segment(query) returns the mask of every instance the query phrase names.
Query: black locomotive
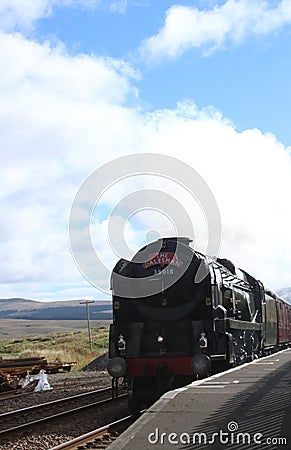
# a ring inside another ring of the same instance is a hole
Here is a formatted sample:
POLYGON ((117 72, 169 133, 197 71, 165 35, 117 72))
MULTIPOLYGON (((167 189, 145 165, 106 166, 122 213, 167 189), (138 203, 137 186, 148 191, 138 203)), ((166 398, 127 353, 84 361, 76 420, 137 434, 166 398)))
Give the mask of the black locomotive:
POLYGON ((108 371, 113 378, 125 377, 128 385, 129 401, 130 410, 134 413, 149 405, 166 391, 182 386, 194 380, 245 362, 287 346, 291 340, 291 306, 264 287, 262 283, 243 270, 237 269, 229 260, 211 258, 193 250, 190 246, 191 239, 175 237, 161 239, 142 248, 131 261, 121 259, 112 271, 113 311, 113 323, 110 328, 110 338, 108 371))

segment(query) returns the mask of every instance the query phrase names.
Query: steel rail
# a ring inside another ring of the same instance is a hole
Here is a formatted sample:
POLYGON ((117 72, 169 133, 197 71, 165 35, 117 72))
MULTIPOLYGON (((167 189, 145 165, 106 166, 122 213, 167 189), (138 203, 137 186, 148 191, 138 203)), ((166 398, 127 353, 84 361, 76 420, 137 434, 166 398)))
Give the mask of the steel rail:
MULTIPOLYGON (((56 418, 71 414, 94 406, 101 405, 105 405, 123 398, 128 396, 125 394, 121 394, 116 398, 112 399, 112 398, 97 401, 86 405, 81 406, 65 411, 54 414, 38 419, 28 422, 9 428, 0 431, 0 437, 29 427, 34 426, 41 423, 52 420, 56 418)), ((47 405, 55 402, 51 402, 46 404, 47 405)), ((25 407, 23 410, 17 410, 20 411, 24 411, 25 407)), ((71 397, 71 399, 73 398, 75 397, 71 397)))
POLYGON ((87 433, 50 449, 48 450, 74 450, 78 449, 81 445, 85 445, 94 442, 98 438, 102 437, 105 434, 113 432, 115 428, 121 425, 125 425, 128 421, 130 424, 132 420, 132 416, 127 416, 123 418, 111 423, 92 431, 87 433))
POLYGON ((34 411, 38 409, 42 409, 43 407, 56 405, 57 404, 63 404, 65 403, 79 398, 97 394, 99 393, 112 391, 112 387, 106 387, 108 388, 104 388, 79 394, 77 394, 73 396, 66 397, 48 402, 46 402, 31 406, 23 408, 17 410, 13 410, 2 414, 0 414, 0 421, 8 417, 13 417, 26 412, 34 411))

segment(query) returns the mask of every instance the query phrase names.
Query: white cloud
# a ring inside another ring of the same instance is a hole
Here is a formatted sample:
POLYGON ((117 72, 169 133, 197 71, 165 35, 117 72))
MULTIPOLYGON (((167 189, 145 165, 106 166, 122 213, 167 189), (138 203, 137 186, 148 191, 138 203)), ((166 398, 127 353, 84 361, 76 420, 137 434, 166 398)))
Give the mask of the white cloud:
POLYGON ((76 3, 76 0, 21 0, 23 1, 15 0, 2 0, 0 4, 0 29, 7 30, 19 29, 28 30, 32 28, 36 20, 50 16, 53 6, 64 6, 76 3))
MULTIPOLYGON (((53 297, 62 298, 82 297, 82 293, 97 296, 98 292, 83 280, 74 264, 69 248, 68 221, 73 199, 83 180, 100 165, 120 156, 141 152, 161 153, 181 159, 197 170, 209 185, 217 199, 223 221, 223 239, 221 255, 231 258, 242 267, 268 283, 271 288, 290 286, 291 248, 290 232, 291 219, 288 207, 291 187, 290 149, 286 148, 271 135, 264 135, 257 129, 237 132, 232 124, 213 108, 199 110, 194 104, 185 102, 173 110, 162 110, 147 114, 140 110, 134 81, 138 74, 122 61, 85 55, 70 56, 62 46, 41 45, 26 39, 22 35, 1 33, 0 38, 0 146, 1 150, 0 187, 1 214, 0 221, 0 297, 19 295, 37 299, 53 297)), ((159 189, 176 198, 190 216, 197 232, 197 246, 204 247, 206 239, 205 223, 190 197, 172 182, 165 183, 165 178, 143 176, 142 180, 133 178, 126 187, 123 180, 109 191, 101 203, 104 214, 129 192, 145 187, 159 189)), ((163 234, 172 232, 171 223, 157 213, 153 224, 152 214, 144 214, 127 224, 125 230, 126 239, 131 247, 144 243, 147 231, 157 229, 163 234)), ((107 215, 98 219, 93 227, 95 247, 108 266, 114 261, 107 238, 107 215)))
POLYGON ((127 0, 116 0, 118 1, 113 1, 110 8, 112 12, 114 12, 120 14, 125 14, 128 4, 127 0))
MULTIPOLYGON (((288 231, 291 225, 291 212, 288 206, 291 189, 291 148, 286 148, 271 134, 262 134, 260 130, 254 129, 237 132, 230 123, 209 110, 200 111, 193 105, 187 103, 178 107, 177 111, 161 111, 153 115, 148 132, 151 137, 151 149, 155 152, 160 152, 180 158, 195 168, 208 184, 215 196, 220 210, 222 221, 222 244, 220 255, 232 259, 236 263, 274 288, 290 284, 291 244, 288 231)), ((190 203, 184 202, 186 211, 191 212, 190 203)), ((199 236, 203 238, 203 234, 198 223, 199 236)), ((198 241, 197 245, 206 243, 198 241)))
POLYGON ((63 7, 74 8, 79 8, 91 10, 100 7, 107 8, 114 13, 125 14, 128 4, 127 0, 113 0, 108 2, 108 0, 1 0, 0 7, 0 29, 7 31, 20 30, 24 32, 31 31, 34 27, 37 20, 49 18, 57 8, 63 7))
POLYGON ((123 105, 128 102, 137 101, 135 88, 131 84, 131 77, 136 73, 122 61, 92 57, 87 55, 69 56, 62 47, 52 48, 47 44, 41 45, 26 39, 18 34, 1 34, 0 36, 0 64, 5 70, 0 71, 0 142, 1 152, 0 185, 1 214, 0 223, 1 234, 0 241, 1 296, 14 295, 20 285, 24 296, 35 298, 33 292, 38 292, 44 284, 57 285, 82 280, 70 254, 68 234, 68 219, 72 201, 82 181, 94 169, 109 159, 136 149, 138 140, 139 118, 135 111, 123 105))
POLYGON ((212 10, 200 9, 175 4, 166 11, 165 23, 158 33, 145 40, 139 50, 145 59, 152 61, 158 61, 162 59, 170 59, 178 57, 191 48, 201 48, 205 52, 209 53, 224 45, 228 40, 236 43, 240 42, 251 36, 264 35, 280 29, 284 26, 291 23, 291 4, 289 0, 281 0, 276 7, 269 6, 267 2, 259 0, 228 0, 223 5, 215 6, 212 10))
MULTIPOLYGON (((271 134, 264 135, 258 129, 253 129, 237 132, 231 123, 213 108, 198 110, 195 105, 188 102, 178 105, 177 110, 159 110, 143 117, 143 140, 137 150, 172 156, 182 160, 195 169, 208 184, 216 198, 222 219, 222 241, 220 256, 232 259, 235 263, 263 281, 272 288, 290 285, 291 249, 291 241, 288 236, 291 225, 291 213, 288 207, 291 185, 291 167, 290 148, 286 148, 271 134)), ((161 177, 143 176, 141 185, 136 181, 124 191, 125 181, 114 187, 113 194, 107 193, 108 204, 115 205, 130 192, 144 187, 167 193, 180 204, 186 215, 190 216, 195 232, 195 248, 203 252, 207 249, 208 233, 205 218, 189 194, 180 184, 166 179, 161 173, 161 177)), ((145 210, 135 216, 135 222, 132 218, 124 225, 124 235, 129 247, 134 248, 145 244, 148 231, 155 229, 162 235, 175 234, 170 220, 156 210, 149 212, 145 210)), ((108 220, 94 223, 93 231, 97 252, 101 260, 112 266, 117 259, 110 247, 110 241, 118 242, 116 235, 108 237, 108 220)), ((128 211, 139 211, 138 203, 128 205, 128 211)), ((167 204, 161 204, 161 212, 167 212, 167 204)), ((174 225, 180 224, 180 220, 173 216, 174 225)), ((114 217, 115 222, 120 225, 121 217, 114 217)), ((144 205, 147 205, 148 198, 144 196, 144 205)), ((153 209, 156 201, 152 197, 153 209)), ((123 256, 128 257, 125 251, 123 256)))

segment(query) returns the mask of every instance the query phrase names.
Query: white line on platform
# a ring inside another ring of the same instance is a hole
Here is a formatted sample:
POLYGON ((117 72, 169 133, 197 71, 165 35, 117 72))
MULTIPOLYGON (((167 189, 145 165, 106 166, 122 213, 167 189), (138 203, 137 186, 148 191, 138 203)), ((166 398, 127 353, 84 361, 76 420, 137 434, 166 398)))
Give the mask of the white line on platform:
POLYGON ((202 388, 224 388, 225 386, 226 385, 217 384, 215 385, 201 385, 195 386, 193 387, 197 389, 202 388))
POLYGON ((273 362, 258 362, 255 364, 260 365, 272 365, 275 363, 273 362))

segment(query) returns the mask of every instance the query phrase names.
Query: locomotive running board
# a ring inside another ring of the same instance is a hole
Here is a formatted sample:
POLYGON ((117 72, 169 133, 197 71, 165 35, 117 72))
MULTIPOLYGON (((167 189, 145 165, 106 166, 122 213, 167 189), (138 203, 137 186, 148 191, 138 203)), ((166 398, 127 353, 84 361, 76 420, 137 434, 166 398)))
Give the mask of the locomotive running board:
POLYGON ((232 319, 226 319, 226 326, 228 329, 247 330, 251 330, 260 331, 262 328, 262 324, 255 322, 251 322, 238 320, 232 319))

